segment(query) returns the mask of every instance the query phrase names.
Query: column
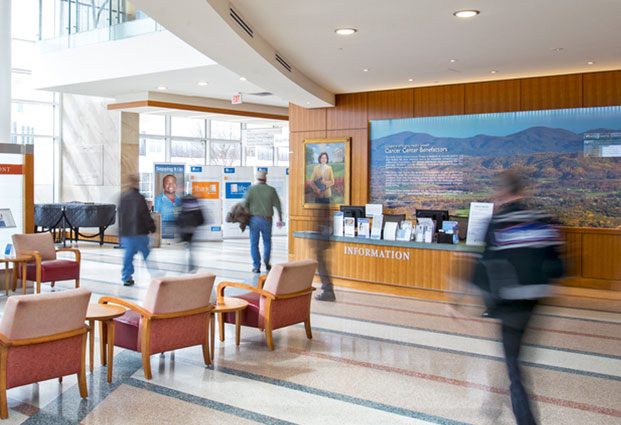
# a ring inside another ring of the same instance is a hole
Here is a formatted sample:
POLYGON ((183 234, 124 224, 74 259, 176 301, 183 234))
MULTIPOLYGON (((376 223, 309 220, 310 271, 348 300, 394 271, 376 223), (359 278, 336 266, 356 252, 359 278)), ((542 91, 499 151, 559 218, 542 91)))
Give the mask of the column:
POLYGON ((10 143, 11 139, 11 0, 0 0, 0 143, 10 143))
POLYGON ((128 175, 139 173, 139 113, 121 112, 121 128, 120 140, 121 144, 120 153, 120 182, 122 187, 126 184, 128 175))

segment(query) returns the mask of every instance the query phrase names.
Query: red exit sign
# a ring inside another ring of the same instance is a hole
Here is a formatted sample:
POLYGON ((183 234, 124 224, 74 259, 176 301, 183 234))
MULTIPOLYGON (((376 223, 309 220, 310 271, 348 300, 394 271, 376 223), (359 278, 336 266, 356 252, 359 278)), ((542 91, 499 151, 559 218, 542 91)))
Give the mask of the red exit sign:
POLYGON ((240 93, 232 95, 232 99, 231 100, 232 104, 241 104, 243 103, 242 99, 242 95, 243 94, 240 93))

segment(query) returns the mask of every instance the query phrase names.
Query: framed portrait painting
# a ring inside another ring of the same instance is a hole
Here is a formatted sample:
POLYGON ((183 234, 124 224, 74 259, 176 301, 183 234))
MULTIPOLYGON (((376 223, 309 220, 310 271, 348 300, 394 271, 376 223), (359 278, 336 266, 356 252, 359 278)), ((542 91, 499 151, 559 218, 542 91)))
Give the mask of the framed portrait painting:
POLYGON ((349 138, 337 138, 333 139, 304 139, 304 208, 317 208, 327 205, 333 206, 348 205, 350 201, 350 148, 351 143, 349 138))

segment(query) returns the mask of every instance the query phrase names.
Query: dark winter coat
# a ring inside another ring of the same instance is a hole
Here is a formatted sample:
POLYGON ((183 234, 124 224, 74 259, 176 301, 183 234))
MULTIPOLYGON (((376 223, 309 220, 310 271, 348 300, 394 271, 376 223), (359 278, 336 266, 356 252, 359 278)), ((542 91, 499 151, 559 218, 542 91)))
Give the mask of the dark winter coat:
POLYGON ((156 231, 155 224, 150 214, 145 198, 135 187, 124 192, 121 197, 118 209, 118 215, 119 219, 118 224, 120 236, 132 236, 147 235, 156 231))
POLYGON ((230 212, 226 215, 226 222, 231 223, 239 223, 239 226, 243 233, 250 222, 250 213, 246 206, 242 203, 237 203, 239 204, 234 205, 230 212))

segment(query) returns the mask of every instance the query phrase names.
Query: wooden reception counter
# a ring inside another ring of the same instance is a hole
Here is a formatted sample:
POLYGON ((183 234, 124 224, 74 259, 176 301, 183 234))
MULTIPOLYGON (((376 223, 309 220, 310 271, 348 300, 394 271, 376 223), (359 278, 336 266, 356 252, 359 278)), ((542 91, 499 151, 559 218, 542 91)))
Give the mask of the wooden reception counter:
POLYGON ((324 236, 314 232, 301 232, 293 232, 294 248, 294 259, 314 258, 315 245, 319 242, 329 242, 330 247, 325 256, 329 265, 329 273, 337 285, 369 290, 410 295, 420 295, 421 290, 445 292, 452 290, 450 276, 466 276, 470 274, 469 261, 462 261, 465 255, 482 252, 482 248, 476 246, 395 241, 364 239, 345 237, 324 236))

